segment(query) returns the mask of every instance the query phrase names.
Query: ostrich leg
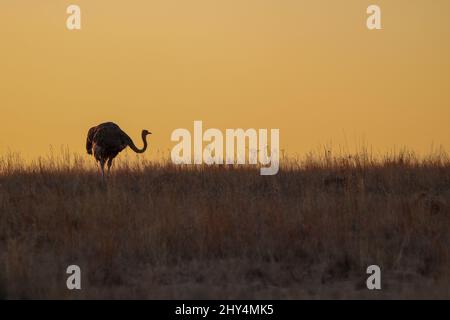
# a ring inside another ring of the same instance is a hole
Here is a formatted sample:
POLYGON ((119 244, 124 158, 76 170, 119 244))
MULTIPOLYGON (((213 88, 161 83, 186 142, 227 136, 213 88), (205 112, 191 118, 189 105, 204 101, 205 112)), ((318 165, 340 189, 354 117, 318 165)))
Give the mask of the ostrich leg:
POLYGON ((113 159, 111 158, 109 158, 107 164, 107 172, 109 178, 110 175, 110 171, 112 164, 113 159))
POLYGON ((98 162, 100 162, 100 166, 102 174, 102 177, 104 180, 105 176, 104 169, 105 165, 105 161, 106 160, 102 159, 98 162))

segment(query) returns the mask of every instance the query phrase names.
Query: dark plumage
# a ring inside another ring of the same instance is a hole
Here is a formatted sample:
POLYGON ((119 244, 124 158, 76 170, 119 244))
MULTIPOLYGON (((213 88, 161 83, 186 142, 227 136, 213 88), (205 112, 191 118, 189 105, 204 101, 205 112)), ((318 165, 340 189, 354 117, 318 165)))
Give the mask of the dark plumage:
POLYGON ((114 158, 124 149, 128 146, 137 153, 142 153, 146 151, 147 147, 146 136, 152 133, 146 130, 142 130, 142 137, 144 145, 142 149, 138 149, 130 137, 125 132, 121 130, 119 126, 111 122, 107 122, 91 128, 89 129, 86 142, 86 147, 87 153, 91 155, 93 154, 95 158, 100 164, 103 177, 104 175, 104 169, 105 163, 107 163, 109 172, 114 158))

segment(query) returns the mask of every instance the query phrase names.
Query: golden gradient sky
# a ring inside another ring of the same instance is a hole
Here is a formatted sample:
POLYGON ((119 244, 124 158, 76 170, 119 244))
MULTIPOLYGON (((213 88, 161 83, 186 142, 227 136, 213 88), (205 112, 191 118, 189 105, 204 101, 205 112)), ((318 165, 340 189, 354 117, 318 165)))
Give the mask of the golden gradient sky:
POLYGON ((155 133, 150 139, 151 153, 171 148, 170 133, 177 128, 192 128, 194 120, 203 120, 204 128, 280 128, 280 146, 291 154, 307 152, 329 142, 336 146, 346 144, 350 148, 364 141, 380 152, 405 145, 419 152, 428 152, 433 144, 450 148, 450 0, 393 0, 387 1, 344 0, 133 0, 127 1, 93 0, 0 0, 0 155, 10 150, 21 152, 28 159, 47 153, 50 146, 68 145, 73 152, 84 152, 85 135, 89 127, 104 121, 116 121, 140 146, 139 133, 144 127, 155 133), (371 4, 381 5, 383 31, 369 31, 366 27, 366 7, 371 4), (66 9, 69 4, 78 4, 82 11, 82 31, 66 30, 66 9))

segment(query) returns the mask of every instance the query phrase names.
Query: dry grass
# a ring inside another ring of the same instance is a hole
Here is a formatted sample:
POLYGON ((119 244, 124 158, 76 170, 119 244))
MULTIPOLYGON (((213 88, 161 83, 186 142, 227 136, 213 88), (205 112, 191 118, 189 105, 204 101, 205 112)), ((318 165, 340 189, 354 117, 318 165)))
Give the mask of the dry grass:
POLYGON ((206 167, 185 167, 145 161, 119 163, 107 183, 103 184, 91 162, 65 153, 28 164, 11 154, 0 158, 0 297, 7 298, 307 298, 449 298, 449 278, 450 160, 442 153, 419 159, 405 152, 375 160, 366 151, 353 156, 309 156, 302 160, 283 160, 283 166, 277 176, 260 176, 257 168, 206 167), (366 266, 377 263, 382 269, 382 291, 375 292, 365 289, 366 266), (70 264, 78 264, 82 270, 82 291, 67 291, 65 269, 70 264))

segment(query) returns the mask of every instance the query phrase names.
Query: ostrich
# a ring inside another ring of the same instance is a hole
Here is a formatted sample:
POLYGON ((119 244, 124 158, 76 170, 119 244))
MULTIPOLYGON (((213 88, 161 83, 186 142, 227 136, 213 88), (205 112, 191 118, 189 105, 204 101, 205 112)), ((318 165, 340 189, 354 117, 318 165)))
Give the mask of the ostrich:
POLYGON ((144 144, 142 149, 137 148, 130 137, 123 131, 120 128, 117 124, 110 122, 105 122, 89 129, 86 142, 86 150, 89 155, 93 154, 95 158, 100 164, 103 178, 104 176, 104 167, 107 162, 108 174, 109 174, 113 159, 124 149, 128 146, 137 153, 142 153, 146 151, 147 147, 147 135, 152 133, 146 130, 142 130, 142 139, 144 144))

